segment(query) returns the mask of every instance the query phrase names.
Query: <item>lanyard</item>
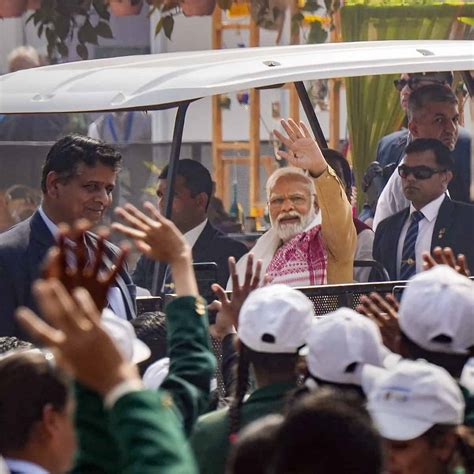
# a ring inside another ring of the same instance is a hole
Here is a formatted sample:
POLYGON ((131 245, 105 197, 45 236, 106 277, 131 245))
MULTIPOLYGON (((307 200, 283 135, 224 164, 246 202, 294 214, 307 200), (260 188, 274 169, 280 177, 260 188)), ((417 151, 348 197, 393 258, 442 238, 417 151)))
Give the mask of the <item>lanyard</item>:
MULTIPOLYGON (((133 123, 134 113, 130 111, 127 116, 124 135, 123 140, 124 143, 128 143, 130 140, 131 132, 133 123)), ((113 118, 112 113, 107 116, 107 124, 109 128, 111 134, 115 143, 119 143, 118 137, 113 118)))

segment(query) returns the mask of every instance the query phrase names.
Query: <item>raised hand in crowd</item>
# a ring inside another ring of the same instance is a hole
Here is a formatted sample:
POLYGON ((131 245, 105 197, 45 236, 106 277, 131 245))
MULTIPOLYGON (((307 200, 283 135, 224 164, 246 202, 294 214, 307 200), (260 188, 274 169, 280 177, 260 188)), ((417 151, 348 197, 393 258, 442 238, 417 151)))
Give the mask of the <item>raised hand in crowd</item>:
POLYGON ((71 372, 74 377, 92 390, 104 396, 113 388, 124 381, 131 380, 136 381, 136 385, 141 385, 137 367, 126 362, 113 341, 100 324, 100 312, 88 291, 83 288, 74 288, 71 293, 60 281, 54 279, 35 281, 33 291, 45 321, 42 320, 28 308, 18 308, 17 317, 20 323, 33 339, 48 347, 53 349, 59 361, 63 362, 64 367, 71 372))
POLYGON ((109 290, 125 263, 128 252, 128 248, 122 247, 114 265, 105 271, 101 271, 102 264, 105 253, 105 242, 109 235, 108 229, 100 229, 98 236, 97 245, 89 262, 87 247, 85 243, 86 232, 90 229, 91 225, 87 220, 81 220, 72 228, 66 225, 61 225, 58 244, 50 250, 44 263, 42 274, 44 279, 57 278, 71 294, 75 288, 80 287, 87 289, 100 312, 107 305, 107 295, 109 290))
POLYGON ((281 120, 281 124, 289 137, 286 137, 277 130, 273 130, 276 137, 287 147, 288 151, 278 151, 277 153, 280 157, 286 159, 292 165, 296 167, 308 170, 313 177, 317 177, 323 173, 327 168, 327 163, 316 141, 312 136, 306 125, 301 121, 299 125, 291 118, 287 120, 281 120))
POLYGON ((448 265, 462 275, 469 277, 470 273, 465 257, 462 253, 455 256, 453 250, 449 247, 440 248, 439 246, 434 248, 432 254, 428 252, 424 252, 422 256, 424 261, 423 264, 423 269, 427 270, 437 265, 441 264, 448 265))
POLYGON ((235 332, 238 325, 238 318, 240 310, 249 293, 259 287, 261 277, 262 261, 258 260, 256 264, 255 271, 253 271, 253 267, 254 255, 250 253, 247 259, 246 269, 243 284, 240 284, 234 257, 229 257, 228 261, 229 269, 229 274, 232 281, 233 292, 230 300, 224 289, 217 283, 211 286, 219 301, 212 302, 209 308, 218 311, 215 324, 210 327, 210 332, 212 336, 221 340, 227 335, 235 332))
POLYGON ((198 288, 192 266, 192 251, 182 234, 172 221, 162 216, 152 203, 146 202, 144 206, 148 212, 148 216, 131 204, 127 204, 123 207, 118 207, 115 211, 128 225, 113 223, 112 228, 133 240, 138 250, 149 258, 169 264, 175 284, 175 291, 178 296, 198 296, 198 288))
POLYGON ((368 295, 362 295, 360 299, 360 303, 355 310, 360 313, 368 317, 378 325, 384 345, 393 352, 399 353, 400 329, 398 319, 398 314, 399 304, 396 298, 391 294, 387 294, 385 298, 376 292, 373 292, 368 295))

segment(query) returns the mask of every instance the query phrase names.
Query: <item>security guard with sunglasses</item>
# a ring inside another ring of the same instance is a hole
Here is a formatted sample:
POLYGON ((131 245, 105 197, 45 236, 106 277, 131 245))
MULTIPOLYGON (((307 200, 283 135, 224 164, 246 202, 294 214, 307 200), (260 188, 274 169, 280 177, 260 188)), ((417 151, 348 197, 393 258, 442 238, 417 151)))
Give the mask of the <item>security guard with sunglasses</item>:
POLYGON ((422 253, 426 251, 431 252, 436 246, 451 247, 456 254, 463 253, 470 268, 474 269, 474 205, 467 204, 451 200, 446 193, 449 184, 453 177, 453 170, 454 163, 449 150, 442 142, 431 138, 420 138, 413 141, 407 146, 405 160, 398 168, 398 173, 401 178, 404 196, 410 201, 410 206, 382 221, 376 229, 373 252, 374 258, 385 266, 392 280, 407 280, 422 269, 422 253))
MULTIPOLYGON (((471 138, 469 134, 459 126, 460 113, 458 100, 454 93, 448 87, 438 84, 432 84, 421 87, 411 94, 408 103, 408 109, 410 137, 409 141, 419 138, 431 138, 439 140, 451 151, 454 162, 453 177, 448 186, 449 195, 454 200, 470 203, 469 192, 471 171, 470 170, 470 156, 471 138)), ((397 173, 393 173, 379 197, 373 223, 374 231, 382 220, 402 210, 409 205, 409 200, 404 196, 400 177, 397 173)))
MULTIPOLYGON (((370 165, 364 177, 365 185, 368 189, 367 194, 371 196, 370 206, 359 216, 363 221, 370 217, 374 217, 374 229, 382 219, 406 207, 406 202, 399 206, 386 201, 391 194, 384 186, 389 186, 394 179, 399 177, 393 174, 404 155, 405 149, 413 138, 436 138, 443 141, 436 129, 427 130, 426 126, 422 132, 414 134, 407 119, 406 127, 383 137, 377 144, 376 161, 370 165), (377 204, 377 211, 374 216, 374 210, 377 204)), ((426 112, 426 108, 432 107, 433 102, 439 103, 441 108, 443 102, 447 108, 452 108, 454 103, 457 109, 457 98, 450 90, 454 78, 450 71, 445 72, 434 72, 402 74, 400 79, 394 81, 395 88, 400 93, 400 104, 403 110, 409 115, 409 102, 412 95, 420 97, 420 91, 430 86, 434 86, 439 92, 433 94, 433 89, 428 100, 421 98, 425 103, 419 112, 426 112)), ((453 145, 453 156, 455 163, 454 172, 455 176, 450 185, 449 191, 453 199, 465 202, 470 202, 469 192, 470 180, 470 145, 471 139, 469 133, 461 127, 457 127, 457 139, 453 145)), ((431 115, 428 111, 420 120, 428 126, 431 121, 431 115)), ((400 186, 399 194, 403 197, 400 186)))

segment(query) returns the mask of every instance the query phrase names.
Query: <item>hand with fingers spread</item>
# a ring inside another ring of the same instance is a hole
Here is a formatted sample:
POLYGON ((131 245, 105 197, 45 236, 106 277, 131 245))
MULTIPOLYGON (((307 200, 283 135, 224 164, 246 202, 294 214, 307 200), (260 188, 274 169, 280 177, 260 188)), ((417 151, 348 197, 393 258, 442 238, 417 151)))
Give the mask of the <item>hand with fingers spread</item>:
POLYGON ((470 276, 470 272, 464 254, 459 254, 455 257, 453 250, 449 247, 442 248, 438 246, 434 248, 432 254, 428 252, 424 252, 422 256, 423 260, 423 268, 425 271, 437 265, 441 264, 448 265, 462 275, 468 277, 470 276))
POLYGON ((313 177, 319 177, 327 168, 327 163, 316 141, 312 136, 306 125, 302 122, 298 125, 291 117, 288 121, 282 120, 281 124, 289 137, 286 137, 278 131, 274 130, 276 137, 286 146, 288 151, 278 151, 277 154, 288 161, 292 165, 296 167, 308 170, 313 177))
POLYGON ((213 284, 212 288, 220 303, 220 307, 216 319, 216 324, 210 327, 211 335, 215 337, 222 339, 228 334, 234 332, 238 325, 238 318, 240 310, 244 302, 250 293, 259 286, 261 278, 262 263, 261 259, 257 261, 255 271, 253 269, 254 256, 251 252, 248 256, 244 281, 241 286, 236 268, 236 263, 234 257, 229 257, 228 261, 230 277, 232 281, 232 296, 230 301, 224 289, 219 284, 213 284))
POLYGON ((133 239, 138 250, 150 258, 158 261, 165 262, 170 265, 175 285, 175 293, 179 296, 190 295, 197 296, 198 292, 196 280, 192 267, 192 253, 191 248, 173 222, 165 218, 149 201, 143 205, 148 211, 149 217, 130 204, 116 208, 115 212, 129 224, 128 226, 118 223, 113 223, 112 228, 133 239))
POLYGON ((61 226, 57 245, 50 250, 44 263, 42 275, 44 279, 56 278, 61 281, 70 294, 76 287, 83 287, 90 293, 99 312, 107 305, 107 295, 117 276, 124 266, 128 250, 123 247, 112 268, 104 272, 101 271, 105 250, 105 242, 108 236, 108 232, 104 230, 100 232, 92 258, 92 262, 88 263, 88 252, 85 241, 85 236, 91 225, 86 221, 82 220, 72 228, 61 226), (72 256, 76 263, 73 267, 67 258, 72 256))
POLYGON ((77 288, 72 291, 72 296, 60 281, 54 278, 47 280, 39 280, 34 284, 33 291, 45 320, 43 321, 29 309, 22 307, 17 310, 17 317, 20 323, 33 339, 46 346, 52 348, 66 369, 72 371, 74 377, 88 387, 104 396, 113 388, 125 380, 140 380, 136 367, 126 362, 112 340, 100 325, 100 313, 91 296, 84 288, 77 288))
POLYGON ((368 317, 378 325, 381 333, 384 345, 393 352, 398 353, 399 351, 400 331, 398 319, 398 315, 399 303, 393 295, 389 293, 384 299, 380 294, 373 292, 368 296, 363 294, 360 299, 360 303, 355 310, 368 317))
POLYGON ((216 311, 215 323, 209 325, 209 332, 212 337, 216 339, 223 340, 227 335, 236 333, 234 322, 231 311, 224 311, 222 303, 218 300, 214 300, 211 304, 208 305, 208 311, 216 311))
POLYGON ((183 236, 173 222, 162 216, 152 203, 146 202, 144 205, 148 212, 148 216, 139 210, 131 204, 127 204, 123 207, 118 207, 115 211, 129 226, 118 223, 113 223, 112 228, 133 239, 139 251, 154 260, 165 262, 171 264, 176 260, 183 258, 188 258, 191 254, 191 250, 183 236))

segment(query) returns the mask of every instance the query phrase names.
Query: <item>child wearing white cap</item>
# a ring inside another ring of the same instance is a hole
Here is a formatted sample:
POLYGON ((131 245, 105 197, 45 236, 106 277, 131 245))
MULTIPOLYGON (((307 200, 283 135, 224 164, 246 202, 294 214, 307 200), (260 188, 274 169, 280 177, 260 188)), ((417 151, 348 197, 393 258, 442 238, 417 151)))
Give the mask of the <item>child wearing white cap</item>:
POLYGON ((474 427, 474 398, 468 370, 461 379, 462 370, 474 351, 474 282, 465 277, 446 265, 438 265, 429 270, 418 274, 410 280, 404 292, 399 311, 400 341, 400 352, 403 357, 410 359, 424 359, 445 369, 458 381, 466 402, 464 423, 474 427))
POLYGON ((443 368, 421 361, 416 362, 405 360, 400 362, 389 371, 377 367, 365 366, 362 371, 363 386, 368 396, 368 408, 386 444, 387 459, 386 472, 390 474, 429 474, 472 473, 472 466, 467 465, 468 460, 462 457, 462 442, 457 429, 463 423, 464 407, 463 396, 454 379, 443 368))
POLYGON ((399 311, 399 322, 401 334, 400 349, 402 356, 411 359, 423 358, 446 369, 453 377, 459 378, 465 364, 469 358, 474 347, 474 283, 446 265, 438 265, 427 271, 417 274, 408 284, 404 292, 399 311))
POLYGON ((361 388, 360 372, 364 363, 382 367, 385 359, 392 354, 383 344, 379 329, 374 322, 349 308, 340 308, 336 311, 328 314, 323 318, 314 321, 306 339, 306 361, 309 374, 306 384, 310 388, 315 385, 334 385, 340 388, 351 388, 363 394, 361 388))
POLYGON ((230 408, 211 413, 200 417, 192 436, 191 441, 201 473, 221 473, 225 471, 225 466, 230 444, 235 438, 240 428, 259 418, 269 414, 281 412, 284 408, 286 395, 296 388, 296 367, 299 349, 303 346, 314 315, 313 306, 309 299, 300 292, 287 286, 275 284, 252 291, 240 310, 238 332, 239 356, 236 392, 230 408), (250 369, 255 377, 256 390, 243 402, 248 387, 250 369))

